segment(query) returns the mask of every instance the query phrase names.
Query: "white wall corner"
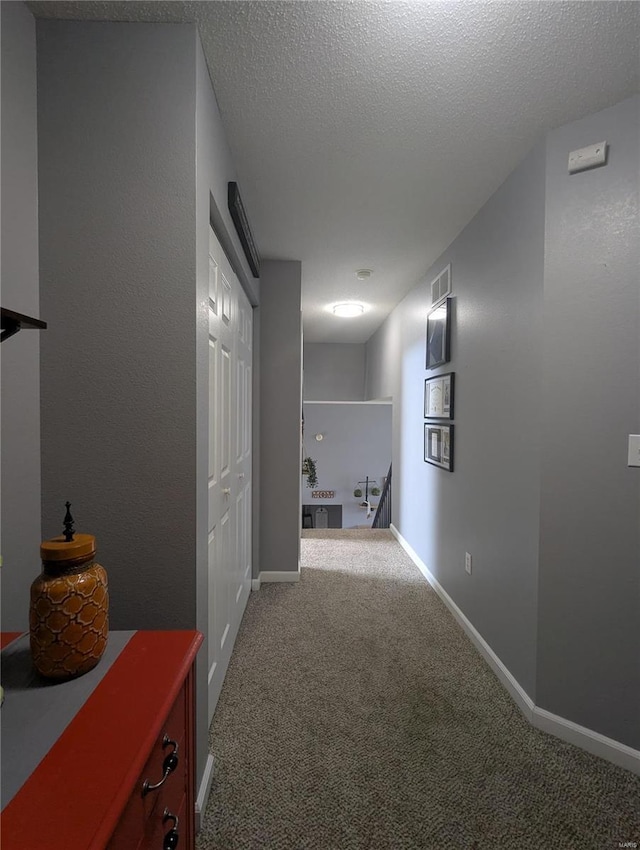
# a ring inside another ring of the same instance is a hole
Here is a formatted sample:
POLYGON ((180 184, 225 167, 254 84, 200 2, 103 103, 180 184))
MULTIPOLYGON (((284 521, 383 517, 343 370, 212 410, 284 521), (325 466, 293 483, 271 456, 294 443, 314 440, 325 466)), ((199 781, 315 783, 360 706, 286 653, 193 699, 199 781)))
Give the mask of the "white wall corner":
POLYGON ((209 797, 214 774, 214 760, 212 755, 208 754, 201 782, 200 783, 195 806, 195 830, 197 834, 200 831, 209 797))
POLYGON ((489 665, 528 721, 535 727, 568 742, 634 773, 640 775, 640 751, 634 749, 536 706, 532 700, 484 639, 438 582, 418 555, 392 523, 389 529, 461 626, 469 638, 489 665))
POLYGON ((260 590, 261 580, 259 575, 257 579, 252 579, 251 584, 251 589, 254 593, 260 590))

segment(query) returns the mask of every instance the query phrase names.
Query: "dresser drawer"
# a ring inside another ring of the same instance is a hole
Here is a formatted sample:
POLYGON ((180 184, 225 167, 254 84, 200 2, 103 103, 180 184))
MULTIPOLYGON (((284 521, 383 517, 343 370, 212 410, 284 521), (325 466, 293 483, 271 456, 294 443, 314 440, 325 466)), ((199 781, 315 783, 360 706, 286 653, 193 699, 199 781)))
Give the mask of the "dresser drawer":
MULTIPOLYGON (((128 803, 108 845, 108 850, 135 850, 151 829, 150 822, 159 809, 161 819, 165 806, 175 812, 180 805, 186 789, 187 781, 187 765, 189 760, 186 737, 186 690, 183 686, 153 746, 147 762, 137 779, 128 803), (167 758, 175 749, 174 743, 177 744, 177 755, 178 763, 174 770, 163 780, 167 758), (142 792, 146 782, 150 785, 161 783, 158 788, 142 792)), ((159 848, 163 847, 160 841, 159 848)))
POLYGON ((171 815, 177 817, 178 850, 186 850, 191 844, 189 825, 187 821, 187 795, 185 794, 175 807, 156 808, 150 818, 145 835, 137 850, 163 850, 165 838, 175 823, 171 815), (165 819, 165 812, 168 813, 165 819))
MULTIPOLYGON (((29 684, 25 692, 19 691, 30 707, 26 713, 5 713, 15 696, 7 681, 3 682, 8 699, 2 714, 2 740, 16 740, 36 715, 48 722, 48 701, 52 700, 59 714, 63 709, 70 715, 64 728, 12 798, 2 806, 2 850, 150 850, 164 850, 165 836, 171 832, 172 819, 162 820, 165 807, 179 817, 179 850, 195 850, 194 819, 194 778, 195 726, 194 695, 195 659, 203 637, 195 630, 161 631, 112 632, 107 650, 111 657, 87 695, 81 678, 56 684, 57 703, 48 686, 33 678, 29 651, 17 653, 17 669, 29 684), (165 759, 175 748, 172 742, 162 747, 165 736, 178 744, 178 764, 162 783, 165 759), (82 777, 73 784, 73 794, 64 794, 67 777, 82 777), (145 780, 159 787, 143 795, 145 780)), ((3 750, 3 771, 7 763, 3 750)))

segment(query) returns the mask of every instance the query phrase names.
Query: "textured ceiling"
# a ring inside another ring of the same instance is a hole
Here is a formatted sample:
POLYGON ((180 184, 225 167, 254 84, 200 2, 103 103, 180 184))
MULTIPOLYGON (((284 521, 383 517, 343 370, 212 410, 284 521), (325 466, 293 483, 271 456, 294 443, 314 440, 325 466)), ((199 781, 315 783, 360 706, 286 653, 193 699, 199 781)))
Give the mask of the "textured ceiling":
POLYGON ((197 22, 239 177, 244 202, 262 258, 302 259, 305 340, 313 342, 365 342, 392 308, 419 279, 546 130, 614 103, 639 90, 640 3, 634 2, 326 2, 278 2, 28 2, 35 16, 81 19, 197 22), (327 304, 344 299, 362 299, 371 309, 358 319, 337 319, 326 310, 327 304), (368 282, 357 281, 355 270, 364 267, 375 270, 368 282))

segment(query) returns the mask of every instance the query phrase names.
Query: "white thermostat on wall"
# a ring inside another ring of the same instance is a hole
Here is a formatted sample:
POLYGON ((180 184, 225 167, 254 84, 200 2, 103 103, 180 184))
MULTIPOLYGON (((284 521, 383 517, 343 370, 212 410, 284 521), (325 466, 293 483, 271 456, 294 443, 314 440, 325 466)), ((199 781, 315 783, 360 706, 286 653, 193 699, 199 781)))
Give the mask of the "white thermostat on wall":
POLYGON ((606 164, 607 154, 607 142, 603 141, 581 149, 575 150, 569 153, 568 169, 571 174, 606 164))

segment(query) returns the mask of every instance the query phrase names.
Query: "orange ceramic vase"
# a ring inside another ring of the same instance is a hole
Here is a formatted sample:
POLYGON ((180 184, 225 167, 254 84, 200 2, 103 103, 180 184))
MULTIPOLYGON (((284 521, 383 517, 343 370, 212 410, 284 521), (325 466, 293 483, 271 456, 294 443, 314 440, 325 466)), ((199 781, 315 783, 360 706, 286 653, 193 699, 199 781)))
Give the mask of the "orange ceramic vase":
POLYGON ((94 536, 87 534, 74 534, 71 541, 62 536, 43 542, 41 546, 42 573, 31 585, 30 624, 30 641, 33 664, 41 675, 58 680, 68 679, 84 674, 96 666, 104 652, 108 638, 108 596, 107 575, 105 569, 94 560, 96 548, 94 536))

